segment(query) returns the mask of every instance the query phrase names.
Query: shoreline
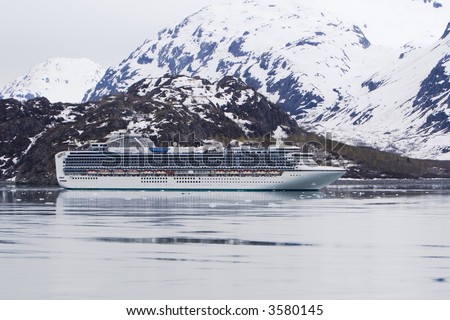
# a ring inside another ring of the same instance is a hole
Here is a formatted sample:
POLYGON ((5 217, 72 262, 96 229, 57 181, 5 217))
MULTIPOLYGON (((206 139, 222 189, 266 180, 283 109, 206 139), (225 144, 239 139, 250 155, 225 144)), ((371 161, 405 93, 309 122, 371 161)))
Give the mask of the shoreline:
POLYGON ((423 190, 423 189, 432 190, 441 189, 450 190, 450 178, 430 178, 408 179, 396 179, 392 178, 382 179, 378 178, 370 179, 362 179, 342 178, 329 185, 328 187, 360 187, 376 189, 376 188, 381 187, 395 189, 400 189, 423 190))

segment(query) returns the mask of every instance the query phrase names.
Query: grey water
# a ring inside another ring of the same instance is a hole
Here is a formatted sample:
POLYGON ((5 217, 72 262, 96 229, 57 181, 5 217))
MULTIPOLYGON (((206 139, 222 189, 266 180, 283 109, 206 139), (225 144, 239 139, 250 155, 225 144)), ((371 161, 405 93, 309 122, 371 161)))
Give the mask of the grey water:
POLYGON ((450 299, 450 185, 447 180, 426 182, 371 182, 345 181, 317 192, 213 192, 69 191, 53 188, 21 188, 13 186, 0 186, 0 299, 450 299))

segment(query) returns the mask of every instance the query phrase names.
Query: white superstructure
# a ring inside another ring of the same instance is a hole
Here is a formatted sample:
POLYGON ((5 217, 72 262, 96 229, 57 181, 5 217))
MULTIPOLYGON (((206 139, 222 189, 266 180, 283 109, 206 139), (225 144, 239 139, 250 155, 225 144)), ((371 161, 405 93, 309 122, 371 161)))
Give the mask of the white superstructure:
POLYGON ((224 148, 218 144, 199 147, 180 148, 176 147, 164 148, 157 148, 150 139, 135 135, 120 135, 112 138, 106 143, 95 143, 87 150, 61 152, 55 155, 57 179, 61 187, 72 189, 109 189, 182 190, 186 189, 193 190, 317 190, 340 178, 345 173, 344 169, 337 167, 319 166, 312 158, 311 154, 304 153, 297 147, 285 146, 278 142, 275 146, 264 148, 251 146, 231 147, 224 148))

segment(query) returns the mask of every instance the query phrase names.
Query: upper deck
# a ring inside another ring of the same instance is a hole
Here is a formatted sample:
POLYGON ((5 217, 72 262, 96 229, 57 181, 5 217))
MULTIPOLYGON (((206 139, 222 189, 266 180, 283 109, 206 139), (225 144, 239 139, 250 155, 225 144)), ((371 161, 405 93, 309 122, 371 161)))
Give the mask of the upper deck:
POLYGON ((123 135, 111 137, 106 143, 92 143, 89 149, 65 152, 62 164, 64 172, 71 174, 81 174, 96 171, 108 172, 109 170, 142 171, 165 169, 180 171, 187 170, 255 170, 294 170, 298 165, 317 166, 312 154, 301 152, 301 148, 294 146, 286 146, 279 142, 275 145, 264 148, 255 145, 229 146, 225 148, 219 143, 211 143, 198 147, 180 147, 176 146, 165 148, 156 147, 150 139, 136 135, 123 135))

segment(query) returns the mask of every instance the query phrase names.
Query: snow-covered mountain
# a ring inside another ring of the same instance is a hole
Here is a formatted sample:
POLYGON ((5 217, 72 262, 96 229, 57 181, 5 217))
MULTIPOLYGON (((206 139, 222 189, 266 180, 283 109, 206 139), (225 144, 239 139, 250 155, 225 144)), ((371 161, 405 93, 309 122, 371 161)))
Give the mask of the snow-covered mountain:
POLYGON ((28 74, 4 86, 0 93, 0 99, 13 98, 20 100, 25 100, 40 97, 45 97, 52 102, 69 102, 76 103, 81 101, 86 91, 97 83, 104 74, 104 70, 101 66, 86 58, 75 59, 63 58, 52 58, 32 68, 28 74))
MULTIPOLYGON (((157 77, 166 73, 196 75, 215 80, 227 75, 238 76, 249 85, 266 94, 296 118, 300 125, 318 133, 332 131, 335 137, 349 144, 374 146, 380 149, 393 151, 412 157, 450 159, 449 90, 449 28, 433 45, 420 47, 410 44, 398 49, 372 45, 359 26, 342 20, 330 13, 304 2, 286 0, 278 2, 249 0, 239 4, 234 3, 207 7, 187 18, 174 27, 165 29, 158 33, 157 37, 148 39, 117 67, 108 69, 97 85, 85 95, 85 101, 98 99, 102 96, 126 91, 130 85, 146 77, 157 77)), ((437 3, 434 8, 424 1, 424 8, 441 9, 437 3)))
POLYGON ((305 6, 300 6, 297 1, 284 1, 279 4, 274 4, 257 1, 246 1, 239 6, 234 3, 208 7, 189 17, 173 28, 161 30, 156 39, 147 40, 116 68, 110 68, 94 90, 87 93, 85 100, 95 100, 103 95, 126 91, 129 86, 144 77, 152 76, 157 77, 168 72, 175 74, 186 73, 192 75, 201 75, 211 79, 218 79, 225 75, 240 76, 248 84, 264 91, 293 114, 302 114, 328 97, 333 100, 340 95, 332 89, 342 86, 342 78, 348 78, 354 64, 361 64, 371 45, 358 26, 347 24, 330 14, 305 6))
POLYGON ((408 50, 397 58, 362 82, 360 86, 356 85, 349 87, 342 99, 333 105, 321 104, 306 116, 301 122, 304 127, 317 131, 332 131, 341 141, 349 141, 355 145, 367 145, 417 158, 430 158, 450 160, 450 23, 440 39, 430 47, 408 50))

